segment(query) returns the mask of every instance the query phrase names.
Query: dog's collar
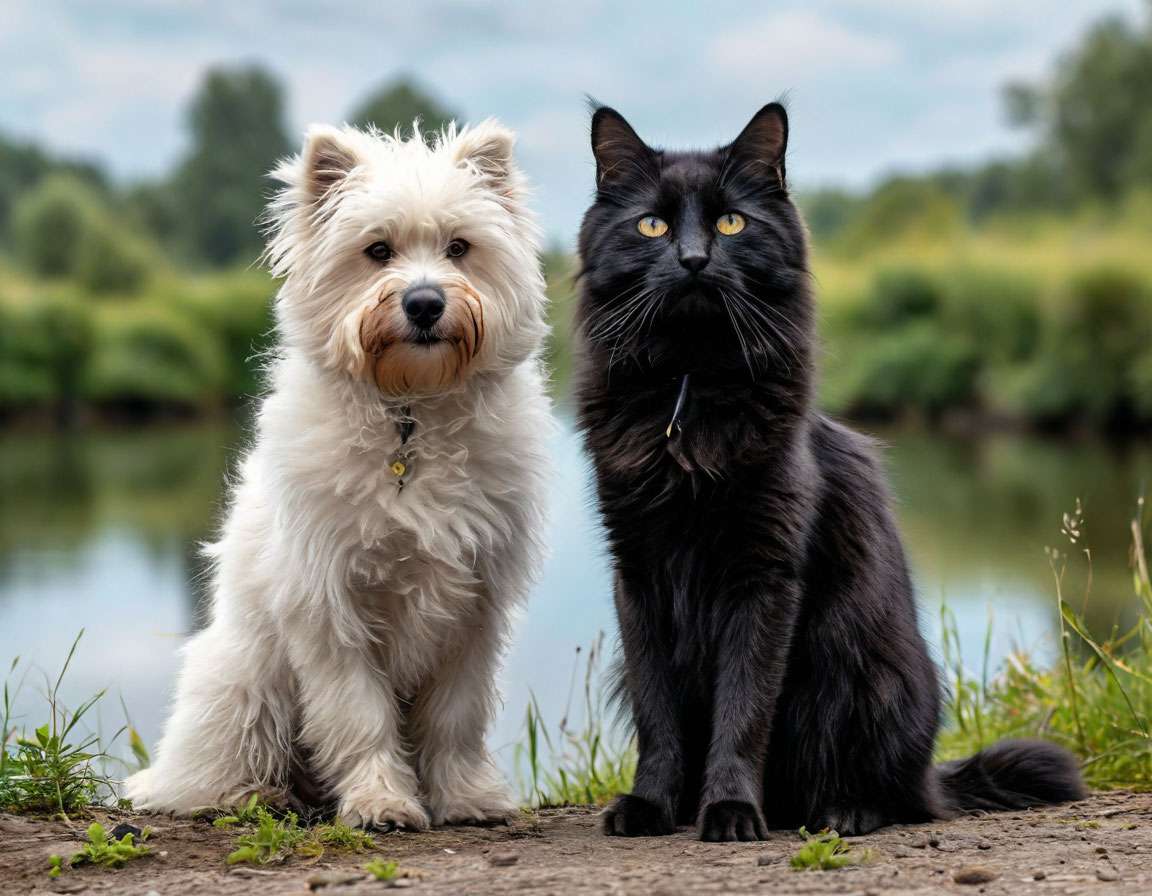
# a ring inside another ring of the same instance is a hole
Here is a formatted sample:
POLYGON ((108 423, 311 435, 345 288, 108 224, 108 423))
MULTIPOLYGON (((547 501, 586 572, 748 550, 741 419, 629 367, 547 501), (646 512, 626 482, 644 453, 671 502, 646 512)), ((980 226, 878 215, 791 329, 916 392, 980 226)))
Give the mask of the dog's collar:
POLYGON ((410 405, 403 405, 398 410, 398 414, 395 420, 396 429, 400 439, 400 446, 389 466, 390 471, 394 477, 397 485, 398 492, 402 491, 407 482, 412 478, 416 456, 414 451, 407 445, 416 427, 416 419, 412 417, 410 405))
POLYGON ((411 415, 411 410, 410 405, 405 405, 399 408, 399 415, 396 420, 396 428, 401 440, 402 445, 406 445, 414 430, 416 425, 416 420, 411 415))

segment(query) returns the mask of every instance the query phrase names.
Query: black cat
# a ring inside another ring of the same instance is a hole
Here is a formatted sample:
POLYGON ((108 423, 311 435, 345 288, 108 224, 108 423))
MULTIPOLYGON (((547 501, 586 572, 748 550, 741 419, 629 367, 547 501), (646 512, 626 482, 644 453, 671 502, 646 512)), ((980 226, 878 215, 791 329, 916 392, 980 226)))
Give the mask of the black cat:
POLYGON ((813 410, 813 305, 804 225, 787 192, 784 161, 789 126, 782 106, 764 106, 732 144, 711 152, 675 152, 649 148, 615 110, 600 107, 591 120, 598 192, 581 228, 579 423, 596 468, 598 493, 616 571, 615 597, 624 651, 620 687, 635 724, 640 757, 632 794, 621 795, 603 814, 607 834, 656 836, 695 821, 702 840, 762 840, 767 827, 831 827, 843 834, 861 834, 892 822, 921 822, 975 809, 1008 809, 1080 798, 1084 791, 1073 756, 1042 741, 1004 742, 958 763, 931 764, 941 707, 936 673, 917 625, 914 597, 883 474, 870 441, 813 410))

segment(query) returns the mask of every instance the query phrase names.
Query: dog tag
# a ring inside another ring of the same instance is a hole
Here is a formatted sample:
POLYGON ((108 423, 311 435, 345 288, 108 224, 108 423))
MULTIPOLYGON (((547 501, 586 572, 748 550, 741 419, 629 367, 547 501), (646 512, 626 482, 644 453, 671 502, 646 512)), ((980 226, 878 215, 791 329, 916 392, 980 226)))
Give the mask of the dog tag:
POLYGON ((389 465, 389 470, 397 484, 398 490, 402 490, 411 478, 414 470, 415 458, 414 454, 405 453, 396 455, 389 465))

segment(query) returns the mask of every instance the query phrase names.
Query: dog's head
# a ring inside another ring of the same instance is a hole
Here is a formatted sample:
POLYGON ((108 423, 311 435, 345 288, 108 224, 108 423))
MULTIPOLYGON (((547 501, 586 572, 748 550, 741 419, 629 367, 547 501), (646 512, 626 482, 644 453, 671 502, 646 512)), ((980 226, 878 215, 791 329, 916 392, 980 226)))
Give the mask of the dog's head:
POLYGON ((457 131, 451 126, 430 144, 418 132, 410 139, 353 129, 315 126, 309 130, 301 154, 282 163, 272 175, 285 185, 270 206, 270 238, 267 256, 273 274, 286 278, 277 305, 278 322, 287 346, 300 349, 324 368, 371 382, 389 397, 430 395, 449 390, 477 371, 511 367, 529 357, 543 338, 543 281, 538 267, 536 229, 523 203, 523 182, 512 156, 514 136, 494 121, 457 131))

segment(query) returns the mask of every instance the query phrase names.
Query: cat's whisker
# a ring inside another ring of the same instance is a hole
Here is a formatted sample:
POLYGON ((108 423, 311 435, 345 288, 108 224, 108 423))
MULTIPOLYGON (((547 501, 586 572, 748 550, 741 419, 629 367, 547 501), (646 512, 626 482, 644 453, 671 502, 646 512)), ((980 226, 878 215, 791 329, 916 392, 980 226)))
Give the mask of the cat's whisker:
POLYGON ((651 288, 645 289, 643 283, 621 293, 615 300, 620 304, 601 320, 587 329, 588 338, 602 340, 611 334, 615 333, 620 323, 626 320, 637 304, 643 301, 647 292, 651 292, 651 288))
POLYGON ((635 318, 643 313, 647 299, 652 290, 646 290, 629 300, 626 306, 619 311, 607 325, 597 332, 597 336, 600 341, 606 341, 623 335, 629 328, 635 318))
POLYGON ((741 348, 742 353, 752 379, 756 380, 756 371, 754 368, 752 359, 749 352, 748 345, 743 333, 741 325, 737 320, 731 304, 729 300, 729 294, 725 291, 721 289, 720 294, 721 300, 741 348))

